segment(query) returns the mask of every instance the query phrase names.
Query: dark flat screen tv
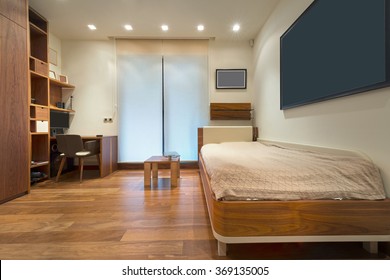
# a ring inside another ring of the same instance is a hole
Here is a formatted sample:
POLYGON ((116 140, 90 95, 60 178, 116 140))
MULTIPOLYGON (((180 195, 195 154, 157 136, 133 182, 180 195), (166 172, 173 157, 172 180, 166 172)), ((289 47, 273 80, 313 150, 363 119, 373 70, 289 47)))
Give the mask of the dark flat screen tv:
POLYGON ((64 112, 52 110, 50 112, 50 127, 53 128, 69 128, 69 114, 68 112, 64 112))
POLYGON ((390 82, 389 72, 390 68, 389 35, 389 0, 315 0, 280 38, 280 109, 285 109, 379 88, 389 86, 390 82))

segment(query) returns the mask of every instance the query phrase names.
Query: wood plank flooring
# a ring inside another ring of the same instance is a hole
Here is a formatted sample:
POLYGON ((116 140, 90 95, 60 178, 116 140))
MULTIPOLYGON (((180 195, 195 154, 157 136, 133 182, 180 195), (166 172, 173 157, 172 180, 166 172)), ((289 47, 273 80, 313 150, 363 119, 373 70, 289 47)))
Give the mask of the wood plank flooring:
POLYGON ((168 170, 160 170, 158 182, 154 181, 151 187, 145 188, 143 182, 143 171, 120 170, 104 178, 99 178, 96 171, 87 170, 82 184, 78 183, 78 173, 60 177, 60 183, 48 182, 33 186, 30 194, 4 204, 0 205, 0 259, 118 259, 287 259, 387 259, 385 254, 371 255, 362 249, 360 243, 268 244, 241 244, 229 245, 228 257, 217 257, 217 245, 212 233, 198 170, 182 170, 178 187, 170 187, 168 170))

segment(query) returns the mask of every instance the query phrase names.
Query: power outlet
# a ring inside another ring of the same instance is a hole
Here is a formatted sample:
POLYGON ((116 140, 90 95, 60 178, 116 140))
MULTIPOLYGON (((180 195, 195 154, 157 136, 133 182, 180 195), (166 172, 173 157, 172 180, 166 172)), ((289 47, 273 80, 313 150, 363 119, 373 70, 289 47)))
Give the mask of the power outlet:
POLYGON ((106 117, 103 119, 104 123, 112 123, 113 121, 112 117, 106 117))

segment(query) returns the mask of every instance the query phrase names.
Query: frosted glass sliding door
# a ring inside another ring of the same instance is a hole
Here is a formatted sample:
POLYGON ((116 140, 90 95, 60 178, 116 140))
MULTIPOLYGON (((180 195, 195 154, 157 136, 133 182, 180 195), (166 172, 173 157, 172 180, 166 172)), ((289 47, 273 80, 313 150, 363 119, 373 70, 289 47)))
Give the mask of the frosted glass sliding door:
POLYGON ((165 114, 165 151, 177 151, 181 156, 181 160, 197 160, 197 128, 208 124, 208 63, 207 56, 203 55, 169 55, 164 56, 165 114))
POLYGON ((160 155, 162 152, 162 105, 162 59, 161 55, 118 55, 117 60, 118 92, 118 105, 119 119, 118 124, 119 158, 119 162, 142 162, 147 158, 153 155, 160 155))

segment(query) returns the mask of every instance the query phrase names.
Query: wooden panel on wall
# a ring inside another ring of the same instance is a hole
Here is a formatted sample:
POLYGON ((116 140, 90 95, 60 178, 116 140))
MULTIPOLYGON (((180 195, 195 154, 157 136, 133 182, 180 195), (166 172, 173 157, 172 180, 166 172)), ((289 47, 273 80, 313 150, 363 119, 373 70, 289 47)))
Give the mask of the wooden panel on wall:
MULTIPOLYGON (((27 30, 7 18, 0 15, 0 37, 5 39, 1 41, 0 49, 0 129, 2 132, 0 139, 0 203, 27 192, 29 185, 29 124, 28 101, 28 70, 27 47, 27 30)), ((2 9, 4 4, 2 0, 1 7, 2 9)))
POLYGON ((211 103, 210 106, 210 120, 251 120, 251 103, 211 103))

